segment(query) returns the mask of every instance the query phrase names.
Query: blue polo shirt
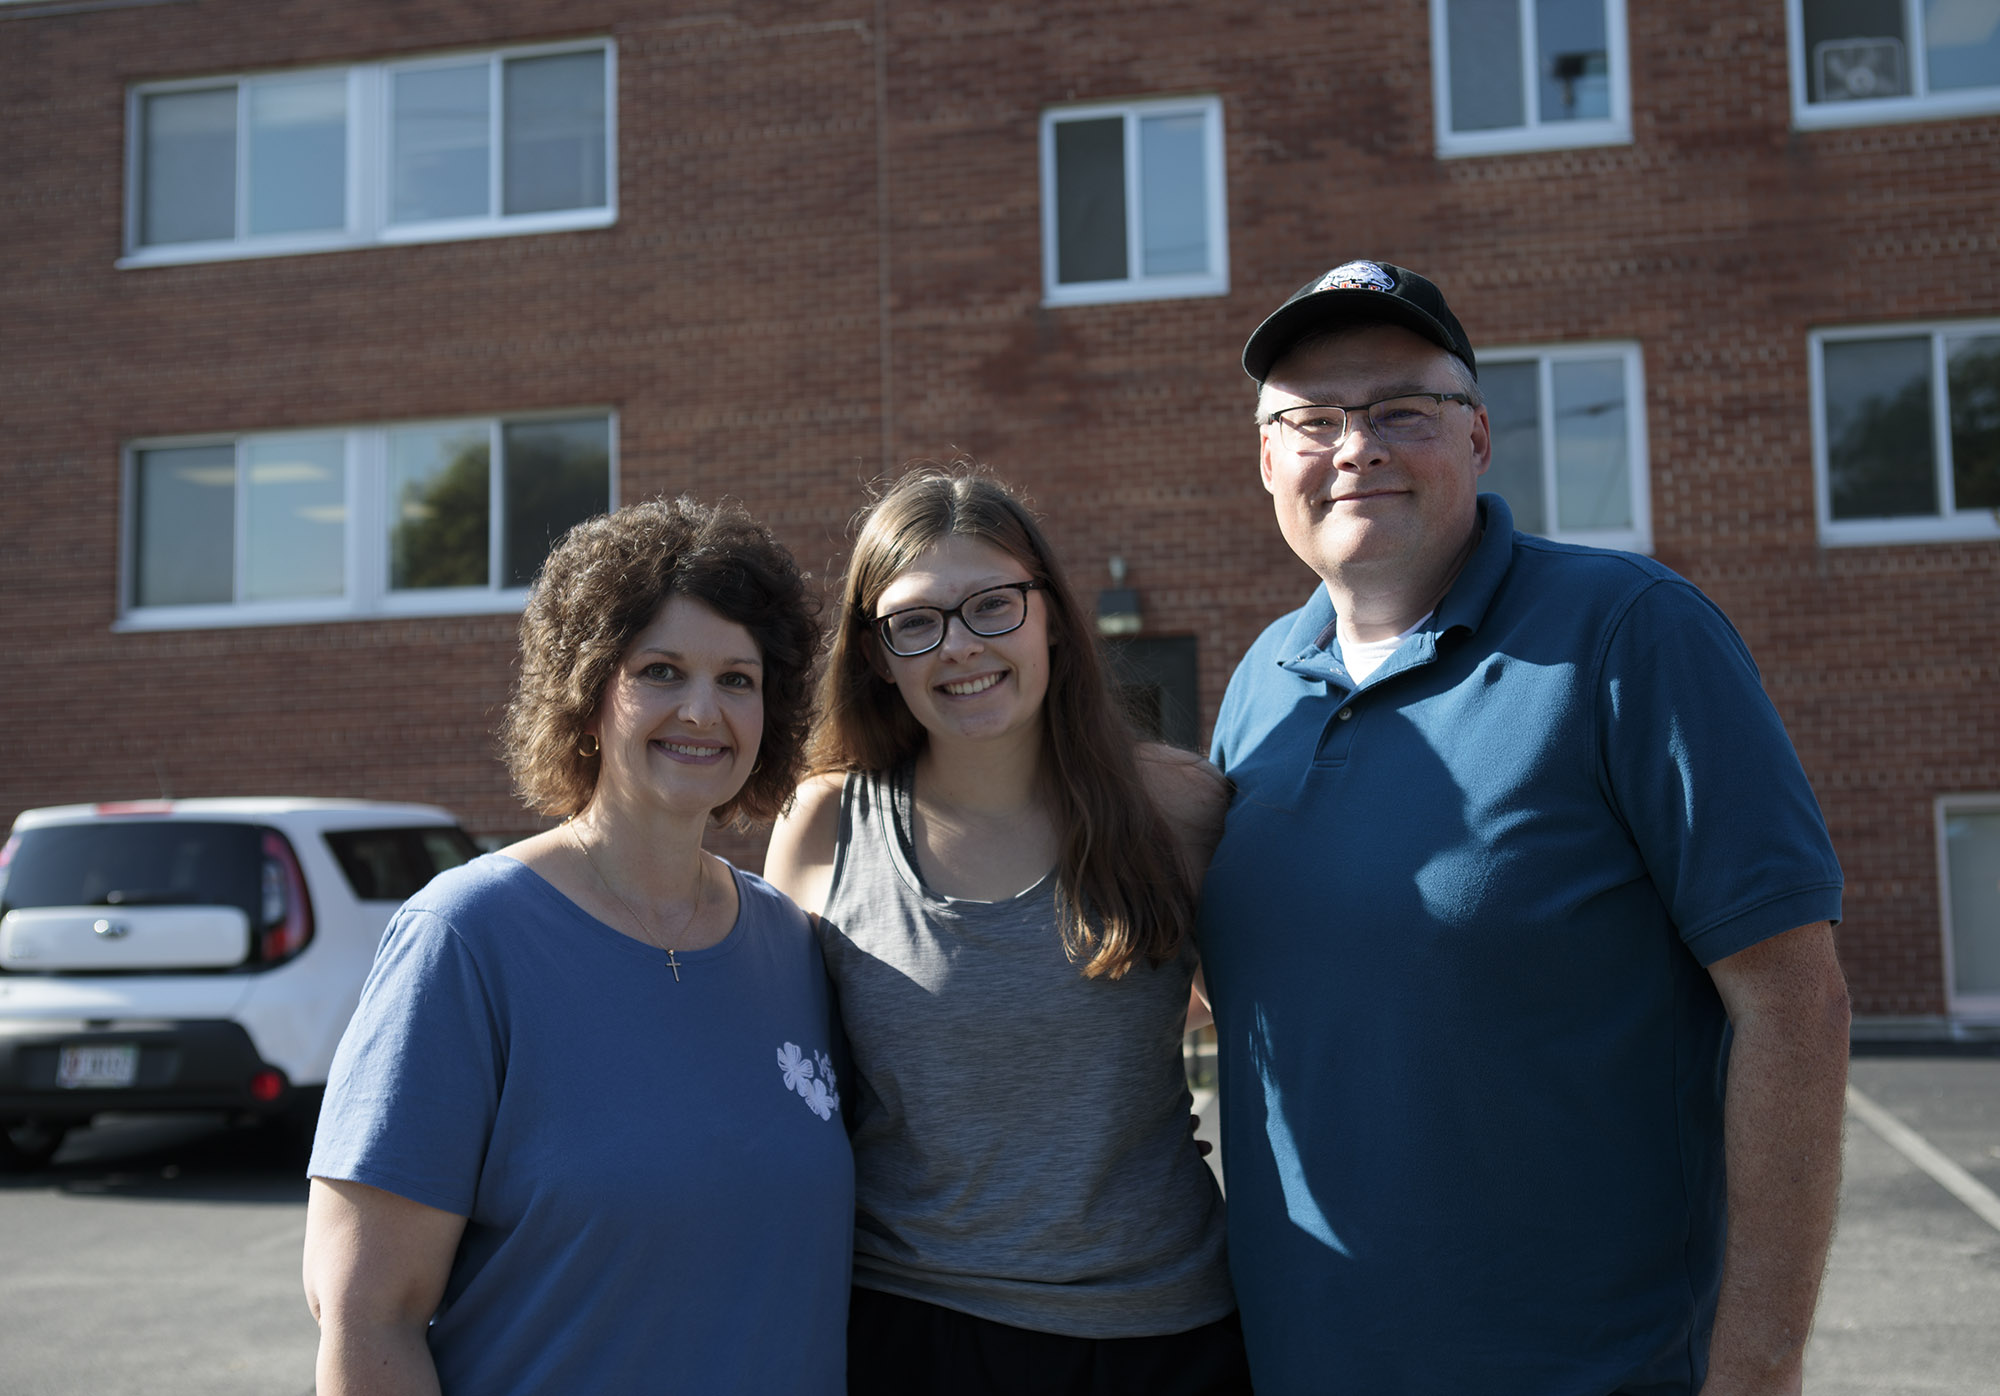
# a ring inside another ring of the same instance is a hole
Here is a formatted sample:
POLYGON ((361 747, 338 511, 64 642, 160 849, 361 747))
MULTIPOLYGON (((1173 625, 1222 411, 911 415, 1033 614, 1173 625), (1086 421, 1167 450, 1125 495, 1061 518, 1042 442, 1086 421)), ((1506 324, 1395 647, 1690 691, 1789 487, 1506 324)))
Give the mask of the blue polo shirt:
POLYGON ((1327 591, 1265 630, 1231 678, 1212 751, 1238 788, 1202 897, 1201 947, 1218 1026, 1232 1270, 1259 1396, 1346 1391, 1541 1396, 1690 1392, 1700 1387, 1719 1280, 1724 1220, 1721 1116, 1727 1020, 1705 966, 1786 929, 1839 916, 1841 877, 1816 801, 1746 649, 1724 616, 1694 586, 1649 559, 1518 535, 1503 500, 1485 495, 1481 542, 1434 616, 1358 688, 1340 665, 1327 591))

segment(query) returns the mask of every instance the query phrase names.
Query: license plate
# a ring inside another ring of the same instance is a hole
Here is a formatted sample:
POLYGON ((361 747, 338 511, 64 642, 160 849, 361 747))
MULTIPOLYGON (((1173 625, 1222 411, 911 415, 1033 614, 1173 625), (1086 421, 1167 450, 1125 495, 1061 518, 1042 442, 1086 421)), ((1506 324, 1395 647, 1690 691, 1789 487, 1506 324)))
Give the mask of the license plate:
POLYGON ((136 1080, 138 1049, 136 1045, 115 1045, 111 1046, 69 1046, 61 1049, 56 1080, 57 1086, 64 1089, 128 1087, 136 1080))

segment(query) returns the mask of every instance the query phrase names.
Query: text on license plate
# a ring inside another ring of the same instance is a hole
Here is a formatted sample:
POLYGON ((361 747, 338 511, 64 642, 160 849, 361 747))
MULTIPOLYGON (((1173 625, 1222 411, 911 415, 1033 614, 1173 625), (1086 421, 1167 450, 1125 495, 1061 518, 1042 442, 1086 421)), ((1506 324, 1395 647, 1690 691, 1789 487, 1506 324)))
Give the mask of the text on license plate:
POLYGON ((68 1046, 61 1049, 56 1080, 57 1086, 65 1089, 88 1088, 112 1088, 130 1086, 136 1078, 138 1046, 130 1044, 105 1046, 68 1046))

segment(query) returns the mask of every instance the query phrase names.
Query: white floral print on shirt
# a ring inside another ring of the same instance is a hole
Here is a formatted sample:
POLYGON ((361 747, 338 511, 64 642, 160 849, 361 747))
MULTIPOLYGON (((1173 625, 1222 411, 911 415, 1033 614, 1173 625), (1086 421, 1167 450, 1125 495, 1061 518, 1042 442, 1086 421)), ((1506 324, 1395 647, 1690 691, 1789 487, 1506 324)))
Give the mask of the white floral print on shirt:
POLYGON ((808 1059, 801 1048, 787 1041, 775 1054, 786 1088, 799 1094, 810 1109, 824 1121, 829 1121, 840 1106, 834 1067, 825 1053, 815 1051, 812 1058, 808 1059))

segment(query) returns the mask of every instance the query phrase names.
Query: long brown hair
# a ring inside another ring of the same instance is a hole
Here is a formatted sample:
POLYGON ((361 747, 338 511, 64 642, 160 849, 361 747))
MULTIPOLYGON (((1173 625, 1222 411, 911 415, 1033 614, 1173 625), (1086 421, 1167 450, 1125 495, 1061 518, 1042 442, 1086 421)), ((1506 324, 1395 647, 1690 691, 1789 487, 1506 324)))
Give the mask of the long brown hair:
POLYGON ((883 590, 918 557, 947 536, 973 538, 1012 555, 1043 587, 1052 645, 1042 728, 1041 772, 1058 838, 1058 912, 1065 948, 1086 977, 1121 978, 1142 955, 1156 965, 1176 956, 1193 920, 1193 892, 1182 871, 1170 828, 1143 786, 1135 754, 1136 738, 1112 695, 1097 641, 1056 558, 1029 510, 1005 485, 962 464, 952 469, 925 465, 901 476, 863 514, 820 687, 820 720, 808 758, 815 772, 894 770, 916 758, 928 737, 893 685, 878 675, 870 662, 874 609, 883 590))

